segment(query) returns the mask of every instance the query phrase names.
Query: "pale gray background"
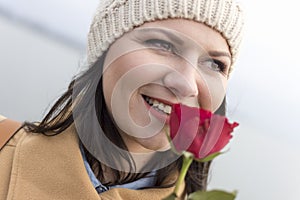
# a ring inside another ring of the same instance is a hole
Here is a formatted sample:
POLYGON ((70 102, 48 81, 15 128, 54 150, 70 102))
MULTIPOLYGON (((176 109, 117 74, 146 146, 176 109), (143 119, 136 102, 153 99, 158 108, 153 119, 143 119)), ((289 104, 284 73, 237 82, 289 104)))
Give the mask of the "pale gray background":
MULTIPOLYGON (((232 76, 228 90, 229 118, 240 122, 240 126, 235 133, 235 137, 230 145, 229 152, 217 158, 212 167, 213 171, 209 187, 230 190, 238 190, 238 200, 298 200, 300 195, 300 164, 299 107, 298 102, 300 98, 300 67, 299 60, 300 33, 298 20, 300 16, 298 9, 297 1, 289 0, 284 1, 272 0, 241 0, 247 12, 247 29, 240 59, 232 76)), ((91 18, 98 1, 94 0, 85 1, 81 0, 0 0, 0 113, 8 117, 19 120, 39 120, 53 102, 66 88, 73 75, 80 70, 79 63, 84 57, 86 36, 91 18)))

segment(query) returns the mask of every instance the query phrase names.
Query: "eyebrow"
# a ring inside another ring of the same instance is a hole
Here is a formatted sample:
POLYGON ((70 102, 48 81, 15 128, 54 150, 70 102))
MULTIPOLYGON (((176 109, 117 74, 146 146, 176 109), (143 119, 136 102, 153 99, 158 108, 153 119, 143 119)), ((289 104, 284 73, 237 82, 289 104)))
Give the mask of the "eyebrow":
POLYGON ((208 54, 213 57, 228 57, 230 60, 232 58, 230 54, 228 52, 220 51, 209 51, 208 54))
MULTIPOLYGON (((155 32, 161 33, 165 35, 167 37, 180 45, 182 45, 186 42, 179 37, 173 33, 167 30, 156 28, 143 28, 138 30, 144 33, 155 32)), ((213 57, 229 57, 227 58, 232 59, 231 54, 227 52, 223 51, 209 51, 208 54, 213 57)))
POLYGON ((173 33, 167 30, 154 28, 148 29, 149 28, 145 29, 139 29, 139 31, 146 33, 152 32, 156 32, 160 33, 164 35, 173 41, 179 44, 179 45, 183 45, 184 44, 184 40, 183 40, 179 37, 173 33))

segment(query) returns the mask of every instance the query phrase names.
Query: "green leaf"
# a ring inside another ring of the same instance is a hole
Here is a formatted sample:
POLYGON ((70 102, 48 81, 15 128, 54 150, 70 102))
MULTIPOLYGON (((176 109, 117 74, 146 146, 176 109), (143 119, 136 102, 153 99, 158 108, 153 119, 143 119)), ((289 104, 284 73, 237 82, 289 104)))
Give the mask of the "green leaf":
POLYGON ((211 191, 198 191, 193 193, 188 196, 188 200, 234 200, 237 192, 235 191, 231 193, 226 192, 221 190, 213 190, 211 191))
POLYGON ((162 199, 163 200, 176 200, 177 199, 177 195, 174 193, 173 193, 167 197, 162 199))
POLYGON ((202 159, 194 159, 197 160, 199 162, 207 162, 212 160, 218 156, 224 153, 220 152, 217 152, 212 154, 211 154, 208 156, 202 159))

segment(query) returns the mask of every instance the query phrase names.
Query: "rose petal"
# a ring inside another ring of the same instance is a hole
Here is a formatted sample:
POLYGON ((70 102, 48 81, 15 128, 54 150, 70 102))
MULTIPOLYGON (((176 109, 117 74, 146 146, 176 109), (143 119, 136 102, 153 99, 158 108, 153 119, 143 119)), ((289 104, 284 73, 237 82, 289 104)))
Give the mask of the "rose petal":
POLYGON ((172 111, 170 117, 170 135, 173 144, 177 151, 186 151, 190 152, 194 154, 195 158, 201 159, 211 154, 218 152, 227 145, 232 137, 231 133, 235 127, 239 125, 236 123, 230 124, 227 118, 223 116, 213 114, 209 111, 200 108, 190 107, 180 104, 176 104, 172 106, 172 111))

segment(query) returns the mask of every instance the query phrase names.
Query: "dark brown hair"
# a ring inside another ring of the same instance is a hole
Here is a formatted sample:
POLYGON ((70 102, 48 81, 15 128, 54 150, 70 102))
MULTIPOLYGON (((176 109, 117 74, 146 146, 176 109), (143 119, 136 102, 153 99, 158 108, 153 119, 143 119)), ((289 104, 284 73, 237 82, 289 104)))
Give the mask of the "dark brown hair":
MULTIPOLYGON (((41 122, 37 124, 35 123, 26 122, 24 126, 27 131, 37 133, 41 133, 48 136, 54 136, 61 133, 73 124, 77 117, 81 117, 83 124, 89 124, 89 113, 93 108, 96 112, 98 121, 104 132, 106 137, 110 139, 113 143, 119 147, 128 150, 109 114, 108 113, 104 99, 101 76, 105 55, 104 53, 95 64, 87 69, 85 72, 73 78, 67 90, 55 103, 41 122), (80 116, 74 115, 74 109, 80 112, 80 116), (93 100, 96 104, 92 104, 93 100), (91 92, 96 90, 96 93, 91 92)), ((99 161, 85 148, 84 149, 87 159, 93 170, 96 176, 103 184, 108 186, 112 185, 128 183, 145 176, 148 173, 126 173, 108 167, 99 161), (104 168, 110 170, 114 176, 111 182, 104 179, 104 168)), ((186 177, 186 192, 189 193, 199 190, 206 190, 209 171, 210 162, 204 163, 200 163, 194 161, 191 166, 186 177)), ((162 185, 163 182, 173 173, 180 170, 182 161, 181 156, 178 159, 165 167, 161 168, 156 168, 155 163, 152 163, 153 170, 156 170, 156 182, 155 187, 168 187, 175 184, 175 182, 168 185, 162 185)), ((135 165, 129 154, 127 155, 115 155, 113 156, 125 157, 130 165, 135 165)), ((217 113, 224 115, 225 113, 225 98, 217 113)), ((84 129, 87 134, 92 132, 92 126, 84 126, 84 129)), ((103 152, 106 152, 105 145, 98 147, 103 148, 103 152)))

